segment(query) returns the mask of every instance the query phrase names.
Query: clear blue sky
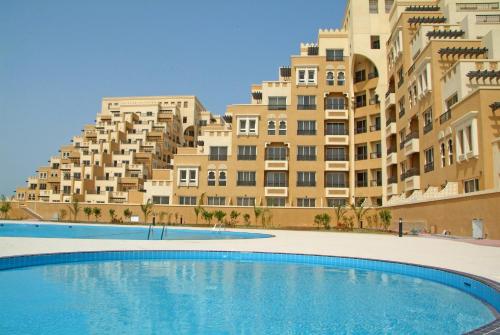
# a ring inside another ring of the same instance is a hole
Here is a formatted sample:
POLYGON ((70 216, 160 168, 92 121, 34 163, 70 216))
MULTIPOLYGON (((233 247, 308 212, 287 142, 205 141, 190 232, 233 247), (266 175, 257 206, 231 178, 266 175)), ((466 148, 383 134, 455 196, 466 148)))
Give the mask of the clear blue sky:
POLYGON ((3 0, 0 5, 0 194, 9 195, 53 155, 88 123, 93 123, 102 97, 109 96, 194 94, 198 96, 208 110, 221 115, 228 104, 249 102, 250 85, 265 80, 277 79, 279 65, 289 65, 289 55, 298 53, 299 42, 316 42, 318 28, 340 28, 345 4, 344 0, 263 0, 241 1, 234 0, 132 1, 45 1, 3 0))

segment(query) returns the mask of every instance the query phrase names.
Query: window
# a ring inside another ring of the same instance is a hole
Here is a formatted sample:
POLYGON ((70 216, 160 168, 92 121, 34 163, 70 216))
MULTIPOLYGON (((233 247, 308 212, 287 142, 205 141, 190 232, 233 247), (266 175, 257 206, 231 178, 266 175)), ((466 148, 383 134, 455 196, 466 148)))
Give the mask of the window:
POLYGON ((267 206, 272 207, 284 207, 285 205, 286 198, 284 197, 268 197, 267 196, 266 201, 267 206))
POLYGON ((63 186, 63 194, 67 195, 71 193, 71 186, 63 186))
POLYGON ((433 125, 432 114, 432 108, 428 108, 424 113, 423 115, 424 121, 424 126, 423 130, 424 134, 425 134, 432 130, 433 125))
POLYGON ((449 165, 452 165, 453 163, 453 143, 451 139, 449 139, 448 142, 448 151, 449 165))
POLYGON ((278 171, 268 171, 270 172, 266 172, 265 185, 267 187, 288 187, 287 173, 286 172, 278 171))
POLYGON ((187 121, 187 117, 184 116, 183 119, 183 123, 187 123, 188 119, 187 121))
POLYGON ((344 188, 348 187, 347 184, 347 174, 344 172, 326 172, 325 175, 325 187, 332 188, 344 188))
POLYGON ((300 161, 315 161, 316 159, 316 147, 314 146, 298 146, 297 149, 297 160, 300 161))
POLYGON ((276 147, 270 146, 272 147, 267 147, 265 150, 265 159, 268 160, 279 161, 283 161, 287 160, 287 147, 276 147))
POLYGON ((325 135, 347 135, 348 133, 345 123, 341 122, 327 122, 325 128, 325 135))
POLYGON ((477 178, 475 179, 466 180, 464 183, 464 192, 467 193, 475 192, 479 191, 479 181, 477 178))
POLYGON ((255 198, 253 197, 237 197, 237 206, 255 206, 255 198))
POLYGON ((317 185, 316 184, 315 172, 302 171, 298 171, 300 172, 297 172, 297 186, 309 187, 313 187, 317 185))
POLYGON ((455 93, 447 99, 446 100, 446 104, 447 110, 450 110, 453 105, 458 102, 458 97, 457 93, 455 93))
POLYGON ((297 131, 297 135, 316 135, 316 122, 311 120, 312 121, 297 121, 298 123, 297 131))
POLYGON ((456 4, 458 12, 459 11, 481 11, 494 10, 498 10, 499 8, 499 2, 494 2, 474 3, 469 3, 463 2, 465 3, 458 3, 456 4))
POLYGON ((404 74, 403 67, 400 67, 397 72, 398 78, 398 88, 401 87, 401 86, 404 82, 404 74))
POLYGON ((355 100, 356 98, 356 108, 360 108, 366 106, 366 94, 362 94, 360 95, 356 95, 355 100))
POLYGON ((179 205, 196 205, 196 197, 192 196, 179 196, 179 205))
POLYGON ((343 97, 327 97, 325 101, 325 109, 332 110, 342 110, 346 109, 345 106, 345 98, 343 97))
POLYGON ((367 158, 367 145, 365 144, 360 145, 356 146, 356 160, 366 160, 367 158))
POLYGON ((256 160, 256 146, 238 146, 238 152, 237 159, 240 160, 256 160))
POLYGON ((226 186, 227 182, 227 172, 225 171, 219 171, 219 186, 226 186))
POLYGON ((297 69, 297 85, 315 85, 316 83, 316 79, 317 69, 315 68, 308 68, 304 69, 297 69))
POLYGON ((286 110, 286 96, 270 96, 269 98, 268 109, 271 110, 286 110))
POLYGON ((404 97, 401 99, 400 99, 398 103, 399 107, 399 118, 401 118, 405 113, 405 104, 404 97))
POLYGON ((345 81, 345 73, 343 71, 339 71, 341 72, 338 72, 337 79, 337 84, 340 86, 344 85, 345 81))
POLYGON ((168 205, 169 203, 169 197, 167 196, 153 196, 152 199, 152 203, 155 204, 159 204, 168 205))
POLYGON ((394 0, 385 0, 385 13, 390 13, 392 7, 394 2, 394 0))
POLYGON ((327 147, 325 150, 325 161, 346 161, 347 159, 346 147, 327 147))
POLYGON ((185 109, 186 108, 188 107, 188 103, 186 100, 183 105, 185 109))
POLYGON ((237 174, 237 186, 255 186, 256 184, 256 172, 254 171, 238 171, 237 174))
POLYGON ((377 170, 373 171, 373 179, 371 182, 371 186, 375 187, 382 186, 382 170, 377 170))
POLYGON ((268 122, 268 135, 275 135, 276 128, 275 121, 271 120, 269 121, 268 122))
POLYGON ((308 83, 314 83, 315 81, 315 75, 316 71, 314 70, 308 70, 308 83))
POLYGON ((367 171, 357 171, 356 174, 356 186, 359 187, 366 187, 368 186, 368 182, 367 171))
POLYGON ((445 144, 443 143, 441 143, 440 146, 441 165, 441 167, 445 167, 446 165, 446 153, 445 144))
POLYGON ((494 14, 496 15, 476 15, 476 23, 493 23, 497 24, 500 23, 500 15, 498 14, 494 14))
POLYGON ((342 49, 326 49, 326 60, 329 61, 343 61, 344 57, 343 52, 345 51, 342 49))
POLYGON ((238 135, 256 135, 258 134, 257 123, 257 117, 239 117, 238 120, 238 135))
POLYGON ((372 14, 377 14, 378 12, 378 0, 369 0, 369 13, 372 14))
POLYGON ((226 161, 227 159, 227 147, 221 146, 212 146, 208 149, 210 149, 209 158, 209 160, 214 161, 226 161))
POLYGON ((215 171, 209 171, 208 173, 207 182, 208 186, 215 186, 216 182, 216 178, 215 171))
POLYGON ((305 83, 305 70, 299 70, 298 73, 298 83, 305 83))
POLYGON ((225 197, 213 196, 209 196, 207 197, 208 199, 207 204, 213 206, 224 206, 225 204, 225 197))
POLYGON ((363 68, 363 70, 359 70, 355 72, 354 81, 354 83, 359 83, 357 82, 365 81, 366 79, 366 72, 363 68))
POLYGON ((315 110, 316 108, 316 99, 315 101, 316 96, 313 95, 309 96, 305 96, 299 95, 298 98, 298 102, 297 109, 300 110, 315 110))
POLYGON ((425 159, 424 172, 426 173, 434 170, 434 162, 433 147, 427 148, 429 149, 424 150, 425 159))
POLYGON ((315 199, 313 198, 298 198, 297 201, 297 207, 316 207, 315 204, 315 199))
POLYGON ((471 111, 466 114, 456 121, 452 123, 453 127, 455 128, 456 138, 455 140, 457 144, 456 151, 457 149, 457 163, 475 157, 479 156, 479 149, 477 131, 477 119, 478 111, 471 111))
POLYGON ((346 206, 347 202, 347 199, 343 198, 327 198, 327 206, 329 207, 333 207, 346 206))
POLYGON ((380 49, 380 36, 378 35, 374 35, 370 36, 371 49, 380 49))
POLYGON ((328 71, 326 74, 326 84, 330 86, 334 85, 334 73, 332 71, 328 71))
POLYGON ((367 122, 366 118, 362 118, 364 119, 357 119, 356 122, 356 134, 365 133, 367 132, 367 122))
POLYGON ((279 123, 279 135, 286 135, 287 128, 286 123, 286 121, 282 120, 279 123))
POLYGON ((178 173, 179 177, 178 182, 178 186, 197 186, 198 182, 197 178, 198 170, 197 168, 179 168, 178 173))
POLYGON ((373 159, 381 158, 382 154, 381 143, 379 142, 374 142, 376 143, 372 143, 372 151, 370 154, 370 158, 373 159))

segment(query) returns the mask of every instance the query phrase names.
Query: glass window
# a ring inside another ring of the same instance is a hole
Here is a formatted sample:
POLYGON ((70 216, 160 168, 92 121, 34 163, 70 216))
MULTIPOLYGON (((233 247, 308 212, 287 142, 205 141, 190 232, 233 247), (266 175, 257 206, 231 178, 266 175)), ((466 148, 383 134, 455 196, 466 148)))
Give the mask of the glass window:
POLYGON ((167 196, 153 196, 152 199, 153 204, 165 204, 165 205, 169 204, 169 197, 167 196))
POLYGON ((326 49, 326 60, 329 61, 343 61, 344 57, 343 52, 345 50, 341 49, 326 49))
POLYGON ((225 204, 225 197, 213 196, 208 196, 207 199, 208 205, 217 206, 224 206, 225 204))
POLYGON ((287 160, 287 147, 272 147, 272 146, 266 148, 266 160, 273 160, 282 161, 287 160))
POLYGON ((345 106, 345 98, 343 97, 327 97, 325 101, 325 109, 334 110, 342 110, 346 109, 345 106))
POLYGON ((327 206, 330 207, 346 206, 347 202, 347 199, 343 198, 327 198, 327 206))
POLYGON ((212 146, 208 149, 210 149, 209 158, 209 160, 222 161, 226 161, 227 159, 227 147, 219 146, 212 146))
POLYGON ((377 14, 378 12, 378 0, 369 0, 369 13, 372 14, 377 14))
POLYGON ((271 121, 273 120, 269 121, 268 122, 268 135, 275 135, 276 132, 274 131, 276 130, 275 121, 271 121))
POLYGON ((309 187, 316 186, 316 183, 315 172, 304 171, 300 171, 298 172, 297 173, 297 186, 305 186, 309 187))
POLYGON ((209 171, 207 179, 208 181, 208 186, 215 186, 215 171, 209 171))
POLYGON ((304 83, 305 81, 305 70, 299 70, 298 73, 298 79, 299 83, 304 83))
POLYGON ((312 161, 316 160, 316 147, 314 146, 298 146, 297 149, 297 160, 312 161))
POLYGON ((286 110, 286 96, 270 96, 269 99, 268 109, 273 110, 286 110))
POLYGON ((298 104, 297 108, 300 110, 303 110, 316 109, 316 103, 315 99, 316 97, 314 95, 306 96, 299 95, 298 98, 298 104))
POLYGON ((327 122, 325 128, 325 135, 346 135, 348 134, 346 125, 342 122, 327 122))
POLYGON ((226 186, 227 182, 227 175, 226 171, 219 171, 219 186, 226 186))
POLYGON ((325 150, 325 160, 328 161, 345 161, 347 160, 347 156, 346 149, 345 147, 327 147, 325 150))
POLYGON ((313 198, 298 198, 297 201, 297 207, 316 207, 315 204, 315 199, 313 198))
POLYGON ((256 172, 254 171, 238 171, 237 174, 237 185, 240 186, 255 186, 256 184, 256 172))
POLYGON ((267 197, 266 200, 267 206, 272 207, 284 207, 285 205, 286 198, 284 197, 267 197))
POLYGON ((265 185, 267 187, 288 187, 287 173, 282 171, 268 171, 270 172, 266 172, 265 185))
POLYGON ((368 180, 367 171, 357 171, 356 174, 356 186, 359 187, 367 187, 368 185, 368 180))
POLYGON ((326 172, 325 175, 325 187, 332 188, 343 188, 348 187, 347 184, 347 174, 344 172, 326 172))
POLYGON ((179 204, 182 205, 196 205, 196 197, 188 196, 179 196, 179 204))
POLYGON ((286 135, 287 126, 286 125, 286 121, 282 120, 279 123, 279 135, 286 135))
POLYGON ((464 189, 465 193, 468 193, 475 192, 479 191, 479 180, 477 179, 471 179, 464 182, 464 189))
POLYGON ((326 84, 332 86, 330 85, 334 85, 334 73, 330 71, 326 73, 326 84))
POLYGON ((255 198, 253 197, 237 197, 237 206, 255 206, 255 198))
POLYGON ((315 135, 316 133, 316 122, 314 121, 297 121, 298 123, 298 127, 297 134, 300 135, 315 135))
POLYGON ((238 160, 256 160, 256 146, 238 146, 238 160))
POLYGON ((337 80, 337 84, 340 86, 344 85, 345 81, 345 73, 341 71, 339 73, 338 71, 337 80))

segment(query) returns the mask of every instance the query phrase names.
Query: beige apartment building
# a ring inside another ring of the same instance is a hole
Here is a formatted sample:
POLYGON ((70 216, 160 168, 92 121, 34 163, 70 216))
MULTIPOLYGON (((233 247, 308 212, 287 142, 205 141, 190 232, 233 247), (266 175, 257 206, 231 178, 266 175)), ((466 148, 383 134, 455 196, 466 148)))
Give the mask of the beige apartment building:
POLYGON ((279 68, 277 79, 250 86, 249 103, 229 105, 223 116, 210 114, 194 96, 105 98, 94 125, 85 126, 82 134, 73 138, 71 145, 61 147, 60 154, 50 159, 48 166, 39 168, 36 176, 29 178, 27 187, 18 188, 16 197, 19 201, 70 202, 73 196, 84 203, 143 203, 150 200, 157 204, 174 205, 195 205, 202 199, 207 206, 331 207, 337 204, 362 204, 366 206, 395 205, 445 198, 466 193, 500 188, 500 134, 498 110, 500 106, 500 18, 499 1, 426 1, 350 0, 340 29, 321 29, 315 42, 301 43, 296 55, 292 55, 288 66, 279 68))

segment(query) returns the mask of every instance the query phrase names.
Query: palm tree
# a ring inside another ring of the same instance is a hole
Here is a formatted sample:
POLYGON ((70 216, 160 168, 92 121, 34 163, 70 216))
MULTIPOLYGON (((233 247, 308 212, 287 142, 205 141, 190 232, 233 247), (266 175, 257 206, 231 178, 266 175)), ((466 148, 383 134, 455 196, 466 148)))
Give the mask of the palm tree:
POLYGON ((268 223, 272 222, 273 215, 270 209, 268 208, 267 208, 263 210, 261 216, 261 222, 263 227, 266 228, 268 224, 268 223))
POLYGON ((141 210, 143 214, 144 218, 145 224, 147 224, 147 220, 149 215, 152 213, 153 203, 152 203, 149 198, 148 201, 147 200, 146 204, 141 204, 141 210))
POLYGON ((358 224, 359 228, 363 228, 363 224, 362 221, 365 215, 368 210, 368 208, 365 208, 363 204, 362 203, 358 206, 354 205, 356 204, 351 204, 351 209, 353 210, 356 220, 358 224))
POLYGON ((334 207, 334 211, 336 218, 337 225, 338 227, 343 223, 345 214, 346 214, 346 209, 344 205, 342 204, 338 204, 334 207))
POLYGON ((6 195, 2 195, 0 198, 1 202, 0 211, 3 215, 5 220, 6 219, 8 218, 8 214, 9 212, 12 208, 10 201, 4 196, 6 195))
POLYGON ((198 204, 195 208, 194 206, 194 210, 196 217, 196 222, 194 223, 198 224, 198 219, 200 214, 202 214, 204 210, 202 206, 204 201, 203 198, 204 200, 205 193, 203 193, 200 195, 200 199, 198 200, 198 204))
POLYGON ((253 210, 254 208, 255 224, 257 227, 258 223, 258 218, 262 215, 263 211, 263 209, 255 206, 254 204, 253 210))
POLYGON ((73 217, 73 221, 76 221, 80 208, 79 202, 77 199, 73 198, 71 202, 68 206, 70 212, 73 217))
POLYGON ((93 212, 91 207, 85 207, 83 210, 83 211, 87 217, 87 220, 90 221, 90 216, 92 215, 92 211, 93 212))
POLYGON ((231 224, 233 227, 237 225, 236 224, 238 218, 240 214, 238 211, 234 210, 233 209, 230 213, 230 220, 231 224))
POLYGON ((222 227, 222 221, 226 215, 226 213, 225 212, 221 210, 218 210, 213 213, 213 214, 216 218, 218 222, 220 228, 221 225, 222 227))
POLYGON ((251 216, 249 213, 245 213, 243 216, 244 222, 245 222, 245 226, 247 226, 247 228, 250 224, 250 220, 251 216))
POLYGON ((207 211, 203 211, 202 216, 209 226, 211 225, 211 221, 214 215, 214 213, 212 212, 207 211))
POLYGON ((101 216, 101 209, 97 207, 94 207, 93 210, 92 210, 95 217, 95 222, 97 222, 99 217, 101 216))
POLYGON ((322 224, 322 214, 317 214, 317 216, 316 214, 314 218, 314 222, 317 226, 318 231, 320 228, 321 222, 322 224))
POLYGON ((59 219, 63 221, 64 221, 65 217, 66 217, 67 213, 66 209, 62 208, 64 209, 60 209, 59 214, 59 219))
POLYGON ((111 220, 111 222, 115 222, 116 220, 115 213, 115 209, 109 209, 109 212, 108 210, 111 220))
POLYGON ((130 209, 126 208, 123 212, 124 217, 128 219, 130 219, 133 213, 132 212, 130 209))
POLYGON ((380 218, 382 222, 385 231, 386 230, 387 230, 390 224, 392 217, 391 211, 388 209, 382 209, 379 213, 380 218))

